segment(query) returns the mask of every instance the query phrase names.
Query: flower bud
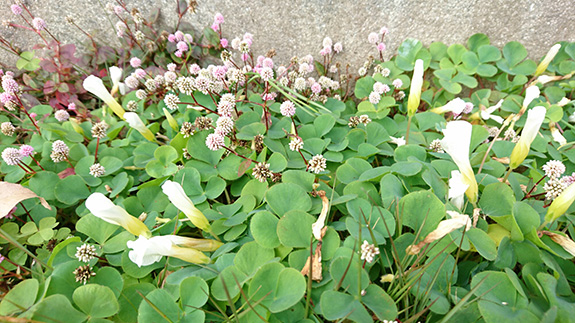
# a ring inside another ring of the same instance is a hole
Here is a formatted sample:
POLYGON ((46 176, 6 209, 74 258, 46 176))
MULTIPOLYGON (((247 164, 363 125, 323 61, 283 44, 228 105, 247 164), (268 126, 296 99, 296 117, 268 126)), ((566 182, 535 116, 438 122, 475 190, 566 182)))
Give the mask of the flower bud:
POLYGON ((90 75, 84 80, 83 85, 84 89, 98 97, 108 105, 116 115, 123 119, 125 111, 122 107, 112 96, 105 87, 102 80, 100 78, 93 75, 90 75))
POLYGON ((523 129, 521 133, 521 137, 515 146, 511 154, 510 159, 510 168, 513 169, 517 168, 525 159, 529 152, 530 146, 538 132, 544 120, 546 112, 546 108, 542 106, 538 106, 528 111, 527 120, 523 129))
POLYGON ((415 115, 420 103, 421 93, 423 82, 423 73, 424 71, 423 60, 419 59, 415 63, 413 77, 411 82, 410 91, 408 99, 408 105, 407 109, 408 111, 408 115, 411 116, 415 115))
POLYGON ((558 52, 560 50, 561 46, 560 44, 555 44, 557 45, 552 46, 545 57, 544 58, 537 67, 536 71, 535 72, 534 77, 536 77, 542 74, 547 68, 550 63, 554 58, 558 52))
POLYGON ((127 112, 123 114, 126 121, 127 121, 130 126, 131 127, 135 129, 139 132, 148 140, 154 142, 156 141, 154 134, 145 126, 143 122, 137 114, 133 112, 127 112))

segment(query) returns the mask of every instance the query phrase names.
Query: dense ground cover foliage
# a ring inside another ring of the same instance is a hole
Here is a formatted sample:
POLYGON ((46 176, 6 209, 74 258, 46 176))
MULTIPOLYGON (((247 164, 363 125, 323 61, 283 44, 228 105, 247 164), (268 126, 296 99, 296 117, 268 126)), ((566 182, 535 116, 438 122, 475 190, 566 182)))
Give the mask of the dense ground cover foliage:
POLYGON ((569 321, 575 314, 574 228, 575 172, 575 118, 572 97, 575 86, 575 43, 560 42, 538 63, 528 59, 523 45, 511 41, 501 49, 491 45, 486 34, 473 34, 465 44, 423 46, 419 40, 407 39, 389 61, 384 59, 386 28, 367 36, 375 52, 356 73, 337 58, 346 45, 326 37, 317 56, 294 56, 290 62, 276 62, 273 49, 264 55, 252 52, 253 35, 226 39, 224 17, 216 14, 213 25, 198 34, 180 19, 194 8, 194 2, 178 2, 178 25, 169 32, 156 30, 155 17, 145 17, 120 1, 108 7, 122 45, 119 49, 97 44, 88 33, 87 54, 78 54, 73 44, 61 44, 44 22, 18 3, 12 6, 14 28, 25 28, 38 35, 47 58, 39 58, 34 51, 21 52, 1 37, 0 46, 20 56, 16 68, 2 70, 0 117, 0 244, 3 298, 0 304, 0 316, 24 321, 65 322, 258 322, 386 321, 413 322, 540 322, 569 321))

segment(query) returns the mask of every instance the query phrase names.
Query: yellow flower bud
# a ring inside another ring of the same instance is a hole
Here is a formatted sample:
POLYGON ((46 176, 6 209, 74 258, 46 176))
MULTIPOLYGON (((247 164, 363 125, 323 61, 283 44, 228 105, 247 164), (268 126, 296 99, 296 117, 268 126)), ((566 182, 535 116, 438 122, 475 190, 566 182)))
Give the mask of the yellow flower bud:
POLYGON ((542 124, 545 117, 546 112, 546 108, 542 106, 538 106, 528 111, 527 120, 523 129, 521 133, 521 137, 515 146, 511 154, 510 159, 510 168, 513 169, 517 168, 525 159, 529 152, 530 146, 538 132, 542 124))
POLYGON ((575 182, 566 188, 551 204, 548 209, 545 219, 546 222, 552 222, 562 215, 568 210, 571 205, 575 200, 575 182))
POLYGON ((552 46, 545 57, 540 63, 537 67, 537 68, 534 75, 536 77, 542 74, 547 68, 550 63, 556 55, 562 46, 559 44, 555 44, 557 45, 552 46))
POLYGON ((411 82, 410 91, 408 99, 408 105, 407 109, 408 111, 408 115, 411 116, 415 115, 420 103, 421 93, 423 82, 423 73, 424 71, 423 60, 419 59, 415 63, 413 77, 411 82))
POLYGON ((143 122, 137 114, 133 112, 127 112, 123 114, 126 121, 127 121, 130 126, 131 127, 135 129, 139 132, 148 140, 154 142, 156 141, 154 134, 145 126, 143 122))

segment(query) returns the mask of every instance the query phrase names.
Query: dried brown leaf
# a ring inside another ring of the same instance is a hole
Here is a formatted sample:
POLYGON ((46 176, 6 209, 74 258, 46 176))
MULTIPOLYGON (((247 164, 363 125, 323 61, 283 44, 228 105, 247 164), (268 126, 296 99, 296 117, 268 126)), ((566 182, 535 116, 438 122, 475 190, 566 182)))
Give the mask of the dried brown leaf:
POLYGON ((0 218, 4 217, 20 202, 27 199, 34 198, 39 198, 42 205, 47 209, 51 210, 51 208, 44 198, 37 196, 33 191, 18 184, 9 183, 5 182, 0 182, 0 218))

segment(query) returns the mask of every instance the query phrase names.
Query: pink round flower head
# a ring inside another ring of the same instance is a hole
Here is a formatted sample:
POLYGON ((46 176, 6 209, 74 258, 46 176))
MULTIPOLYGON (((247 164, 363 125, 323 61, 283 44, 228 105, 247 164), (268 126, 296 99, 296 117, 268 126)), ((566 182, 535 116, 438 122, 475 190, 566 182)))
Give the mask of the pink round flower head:
POLYGON ((261 97, 265 101, 269 101, 273 100, 277 97, 277 93, 273 92, 269 92, 271 93, 267 93, 261 97))
POLYGON ((177 65, 174 63, 170 63, 166 65, 168 66, 167 67, 168 71, 175 72, 177 65))
POLYGON ((14 101, 15 97, 9 93, 5 92, 4 93, 0 93, 0 102, 4 104, 14 101))
POLYGON ((326 53, 327 54, 331 54, 332 50, 332 48, 330 47, 324 47, 323 49, 326 53))
POLYGON ((194 63, 195 64, 190 65, 189 68, 191 74, 193 75, 197 75, 200 71, 201 69, 199 65, 194 63))
POLYGON ((37 31, 40 31, 46 28, 46 24, 44 20, 41 18, 37 17, 33 19, 32 23, 34 27, 37 31))
POLYGON ((368 42, 372 44, 375 44, 377 41, 379 37, 378 37, 377 33, 373 32, 368 35, 368 42))
POLYGON ((341 42, 338 42, 334 44, 333 48, 336 53, 340 53, 342 51, 343 47, 341 42))
POLYGON ((250 45, 253 40, 253 34, 246 32, 243 37, 244 40, 248 40, 250 41, 250 45))
POLYGON ((28 145, 22 145, 19 150, 21 155, 24 157, 32 156, 34 152, 34 148, 32 146, 28 145))
POLYGON ((322 89, 320 84, 316 82, 313 84, 312 84, 311 88, 312 92, 317 94, 321 92, 322 89))
POLYGON ((141 63, 141 60, 137 57, 132 57, 130 60, 130 64, 133 68, 137 68, 140 67, 141 63))
POLYGON ((327 54, 326 50, 324 47, 323 49, 319 51, 319 54, 322 56, 326 56, 327 54))
POLYGON ((222 134, 216 132, 216 133, 209 134, 206 139, 206 146, 211 150, 216 151, 224 147, 225 144, 224 137, 222 134))
POLYGON ((118 5, 115 5, 117 6, 113 6, 115 7, 113 8, 116 15, 121 15, 124 11, 123 7, 122 7, 118 5))
POLYGON ((257 58, 257 65, 261 65, 260 66, 262 65, 265 58, 265 56, 259 55, 257 58))
POLYGON ((221 38, 220 40, 220 44, 223 48, 227 48, 228 46, 228 40, 225 38, 221 38))
POLYGON ((175 40, 179 42, 179 41, 183 41, 184 39, 184 33, 180 31, 176 31, 175 34, 175 40))
POLYGON ((37 118, 37 114, 35 113, 30 113, 30 116, 33 120, 36 116, 37 118))
POLYGON ((179 50, 177 51, 173 54, 177 57, 181 58, 183 54, 183 52, 179 50))
POLYGON ((285 101, 281 104, 280 109, 280 111, 282 115, 287 117, 291 117, 295 114, 296 110, 295 104, 293 102, 289 101, 285 101))
POLYGON ((220 24, 224 22, 224 18, 222 14, 220 13, 216 13, 214 19, 214 23, 219 24, 220 24))
POLYGON ((18 83, 11 77, 8 77, 6 76, 2 78, 2 88, 3 88, 5 92, 12 94, 17 93, 19 89, 18 83))
POLYGON ((11 4, 11 9, 14 15, 20 15, 22 13, 22 9, 19 5, 15 4, 13 4, 12 6, 11 4))
POLYGON ((380 34, 381 34, 385 36, 388 32, 388 28, 384 27, 383 26, 380 30, 380 34))
POLYGON ((272 69, 268 67, 265 67, 261 69, 259 73, 262 79, 263 80, 267 82, 268 81, 273 78, 274 74, 272 69))
POLYGON ((219 25, 215 23, 211 25, 211 29, 216 32, 219 30, 219 25))
POLYGON ((124 80, 125 85, 129 88, 132 89, 138 88, 137 87, 139 86, 139 82, 137 78, 131 75, 124 80))
POLYGON ((186 33, 184 36, 184 41, 188 42, 192 42, 193 40, 193 36, 189 34, 186 33))
POLYGON ((248 60, 249 56, 247 53, 243 53, 241 56, 242 61, 244 61, 244 62, 248 60))
POLYGON ((377 46, 377 50, 381 52, 385 51, 386 49, 386 45, 383 43, 378 43, 377 46))
POLYGON ((466 102, 465 104, 465 108, 463 109, 462 113, 467 114, 471 113, 473 109, 473 103, 469 102, 466 102))
POLYGON ((133 74, 134 77, 140 80, 144 78, 147 74, 146 73, 143 69, 139 68, 138 69, 137 68, 133 74))
POLYGON ((274 63, 272 59, 270 58, 265 58, 262 62, 262 66, 265 67, 272 68, 274 67, 274 63))
POLYGON ((7 71, 4 73, 8 76, 14 77, 14 72, 10 71, 7 71))
POLYGON ((401 88, 403 85, 403 81, 402 83, 401 79, 395 79, 394 81, 393 79, 392 85, 396 88, 401 88))
POLYGON ((58 121, 63 122, 69 119, 70 115, 69 114, 66 110, 60 109, 62 110, 57 110, 54 114, 55 117, 58 121))
POLYGON ((180 51, 184 52, 188 50, 189 48, 186 42, 182 41, 179 41, 176 46, 176 48, 180 51))
POLYGON ((170 34, 168 37, 168 41, 172 43, 174 43, 176 40, 176 38, 174 34, 170 34))
POLYGON ((212 74, 216 79, 220 80, 224 79, 226 74, 227 68, 224 66, 218 66, 213 69, 212 74))
POLYGON ((74 111, 76 110, 76 106, 75 103, 71 102, 73 103, 69 103, 68 106, 68 110, 74 111))

